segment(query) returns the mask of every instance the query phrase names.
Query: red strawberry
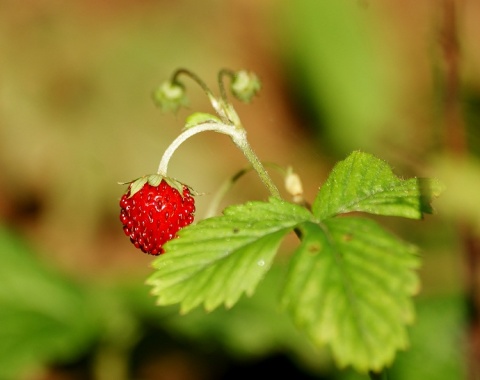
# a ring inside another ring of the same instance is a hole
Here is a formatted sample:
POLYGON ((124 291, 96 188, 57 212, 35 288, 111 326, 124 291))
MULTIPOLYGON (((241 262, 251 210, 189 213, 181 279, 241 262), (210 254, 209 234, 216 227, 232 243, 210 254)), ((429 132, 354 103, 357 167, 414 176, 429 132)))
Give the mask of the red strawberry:
POLYGON ((122 197, 120 201, 121 212, 120 217, 125 234, 130 237, 132 243, 144 252, 153 255, 158 255, 164 253, 162 246, 167 242, 175 237, 180 229, 192 223, 194 219, 195 203, 189 188, 172 179, 157 175, 149 175, 130 183, 128 190, 122 197))

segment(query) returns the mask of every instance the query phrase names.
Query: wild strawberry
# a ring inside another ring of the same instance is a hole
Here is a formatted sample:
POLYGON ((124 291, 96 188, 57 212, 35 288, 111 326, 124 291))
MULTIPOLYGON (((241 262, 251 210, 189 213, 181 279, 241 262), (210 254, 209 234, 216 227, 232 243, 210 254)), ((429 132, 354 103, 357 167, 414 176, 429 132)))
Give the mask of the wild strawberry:
POLYGON ((159 175, 149 175, 131 182, 127 191, 122 197, 120 201, 121 212, 120 217, 125 234, 130 237, 132 243, 144 252, 153 255, 158 255, 164 253, 163 244, 174 238, 180 229, 192 223, 194 219, 195 203, 189 188, 175 180, 159 175))

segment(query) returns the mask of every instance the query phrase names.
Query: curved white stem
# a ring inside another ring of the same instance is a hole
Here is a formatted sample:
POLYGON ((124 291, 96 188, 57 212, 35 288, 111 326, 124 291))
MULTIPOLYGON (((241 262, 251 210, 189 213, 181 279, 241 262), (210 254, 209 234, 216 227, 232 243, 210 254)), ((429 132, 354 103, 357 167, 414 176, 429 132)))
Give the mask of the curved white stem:
POLYGON ((170 145, 166 150, 163 155, 158 168, 157 173, 162 175, 166 175, 169 161, 171 157, 177 148, 185 141, 189 138, 196 134, 207 131, 213 131, 231 136, 234 141, 241 140, 245 134, 245 131, 237 129, 234 126, 216 122, 206 122, 190 128, 182 132, 170 145))
POLYGON ((244 128, 217 122, 206 122, 190 128, 181 133, 170 145, 166 150, 160 162, 157 173, 161 175, 166 176, 169 161, 173 154, 180 145, 189 138, 198 133, 208 131, 212 131, 228 135, 230 136, 237 147, 240 148, 254 169, 256 170, 262 181, 270 192, 273 197, 280 198, 280 193, 272 181, 267 172, 256 155, 255 154, 249 144, 246 137, 246 132, 244 128))

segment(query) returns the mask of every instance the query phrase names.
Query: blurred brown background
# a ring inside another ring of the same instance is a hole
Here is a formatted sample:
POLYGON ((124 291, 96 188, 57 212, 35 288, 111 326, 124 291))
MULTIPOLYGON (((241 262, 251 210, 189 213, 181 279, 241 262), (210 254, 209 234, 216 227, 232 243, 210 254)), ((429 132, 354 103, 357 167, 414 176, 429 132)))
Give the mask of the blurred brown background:
MULTIPOLYGON (((437 214, 421 224, 390 222, 405 238, 421 244, 426 253, 422 273, 425 294, 464 292, 478 306, 478 257, 480 170, 478 155, 480 151, 480 2, 474 0, 412 1, 340 0, 336 6, 305 0, 237 0, 121 1, 0 0, 0 223, 14 231, 36 251, 41 261, 76 281, 113 284, 128 279, 140 283, 150 274, 152 258, 137 251, 123 234, 118 217, 118 201, 125 187, 117 184, 155 171, 163 152, 179 132, 190 111, 212 112, 206 97, 194 83, 185 78, 191 107, 174 115, 164 114, 151 101, 151 92, 179 66, 194 71, 216 90, 216 74, 221 67, 256 71, 264 86, 251 105, 233 102, 249 134, 250 143, 262 160, 293 167, 302 177, 307 199, 312 200, 333 164, 354 149, 366 150, 388 161, 400 176, 435 176, 447 184, 448 191, 436 202, 437 214)), ((206 194, 197 198, 198 218, 203 216, 218 186, 247 163, 225 136, 208 133, 192 138, 174 154, 168 173, 206 194)), ((222 206, 251 199, 265 199, 268 194, 254 175, 247 175, 232 189, 222 206)), ((281 185, 281 177, 272 172, 273 178, 281 185)))

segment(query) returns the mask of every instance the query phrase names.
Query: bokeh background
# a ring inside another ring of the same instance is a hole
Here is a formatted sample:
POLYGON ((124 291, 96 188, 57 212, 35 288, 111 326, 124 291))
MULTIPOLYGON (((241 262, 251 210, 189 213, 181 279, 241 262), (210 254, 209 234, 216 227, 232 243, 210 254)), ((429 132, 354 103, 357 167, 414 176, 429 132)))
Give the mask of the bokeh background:
MULTIPOLYGON (((411 330, 411 349, 400 354, 390 370, 391 379, 478 379, 480 358, 479 292, 480 288, 480 49, 480 2, 473 0, 412 1, 346 0, 177 0, 68 0, 0 0, 0 379, 50 380, 69 379, 161 379, 184 380, 234 379, 282 373, 296 379, 365 379, 369 377, 335 367, 326 351, 315 350, 275 306, 280 278, 273 269, 252 299, 244 299, 230 311, 220 310, 207 315, 200 311, 180 317, 176 308, 156 308, 144 281, 151 273, 152 257, 138 252, 123 234, 118 217, 118 201, 126 187, 117 184, 155 171, 163 152, 179 132, 190 111, 212 112, 207 99, 195 84, 185 79, 191 106, 173 115, 162 113, 151 100, 152 91, 179 66, 194 71, 216 90, 216 74, 222 68, 254 70, 264 86, 251 105, 233 102, 248 132, 250 143, 262 160, 293 168, 303 179, 306 198, 312 200, 334 163, 355 149, 370 152, 390 163, 398 175, 438 177, 448 190, 435 202, 436 214, 418 222, 382 218, 383 223, 403 238, 419 245, 422 251, 422 290, 416 298, 418 318, 411 330)), ((189 140, 174 154, 168 173, 205 194, 197 198, 197 219, 201 219, 222 183, 247 164, 226 136, 206 133, 189 140)), ((265 199, 268 195, 257 178, 247 174, 232 188, 220 206, 252 199, 265 199)), ((272 172, 281 187, 282 177, 272 172)))

